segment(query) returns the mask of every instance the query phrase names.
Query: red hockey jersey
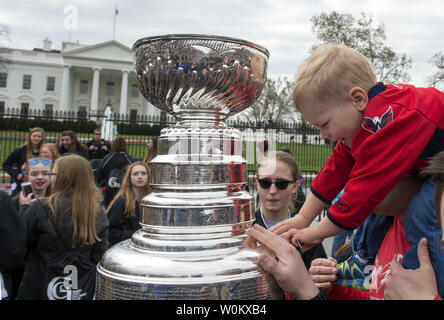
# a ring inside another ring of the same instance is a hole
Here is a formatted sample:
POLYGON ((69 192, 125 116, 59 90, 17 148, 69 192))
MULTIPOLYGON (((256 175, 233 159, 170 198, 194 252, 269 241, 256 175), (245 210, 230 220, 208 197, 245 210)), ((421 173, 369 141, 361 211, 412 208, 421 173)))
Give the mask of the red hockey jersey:
POLYGON ((340 141, 313 182, 311 191, 320 199, 329 204, 345 186, 345 191, 338 201, 330 208, 327 214, 330 220, 338 226, 345 229, 352 229, 358 227, 384 198, 403 176, 410 173, 416 173, 428 164, 427 159, 444 149, 444 94, 433 88, 416 88, 410 85, 386 85, 379 83, 369 91, 370 100, 365 111, 362 126, 353 139, 351 149, 340 141))

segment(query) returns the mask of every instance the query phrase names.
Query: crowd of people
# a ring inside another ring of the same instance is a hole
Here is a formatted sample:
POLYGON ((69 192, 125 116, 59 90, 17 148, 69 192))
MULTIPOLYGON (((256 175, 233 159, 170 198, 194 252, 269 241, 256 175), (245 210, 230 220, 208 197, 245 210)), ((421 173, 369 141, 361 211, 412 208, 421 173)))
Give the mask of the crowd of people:
POLYGON ((129 238, 139 228, 140 208, 140 200, 151 192, 149 163, 152 159, 152 140, 147 145, 147 156, 150 161, 137 161, 127 154, 125 138, 117 137, 111 144, 101 138, 100 129, 94 130, 94 138, 88 142, 86 147, 79 143, 74 131, 62 131, 58 143, 45 143, 44 129, 35 128, 30 130, 24 145, 14 150, 4 161, 3 166, 16 186, 9 195, 2 191, 0 197, 2 212, 0 216, 0 294, 1 299, 18 300, 27 300, 92 299, 94 295, 96 266, 104 253, 111 245, 129 238), (78 283, 69 293, 60 289, 66 274, 65 266, 75 266, 78 283), (31 188, 29 192, 20 186, 28 183, 31 188), (110 176, 120 170, 122 176, 110 176))
MULTIPOLYGON (((265 143, 258 146, 263 155, 257 167, 257 206, 254 223, 243 244, 261 253, 255 261, 268 283, 272 298, 314 300, 339 299, 442 299, 444 292, 444 239, 442 228, 444 209, 444 94, 433 88, 419 88, 409 85, 391 85, 377 82, 371 63, 360 53, 345 46, 332 44, 319 47, 300 67, 294 88, 293 99, 296 107, 305 119, 320 130, 321 138, 336 142, 336 147, 315 179, 307 196, 301 190, 301 173, 293 156, 288 150, 268 153, 265 143), (352 239, 328 258, 322 243, 323 239, 345 233, 352 239), (328 214, 318 223, 312 222, 326 208, 328 214)), ((80 282, 70 294, 70 298, 92 299, 95 266, 108 247, 130 237, 139 227, 141 199, 151 192, 149 183, 150 171, 149 162, 157 155, 157 139, 148 142, 146 155, 142 161, 136 161, 127 153, 125 138, 116 138, 111 145, 102 139, 98 130, 94 131, 94 140, 82 146, 73 131, 63 131, 57 144, 46 144, 43 129, 35 128, 29 132, 25 145, 13 151, 2 165, 17 186, 9 197, 0 193, 2 211, 0 218, 0 257, 2 297, 13 299, 65 299, 57 288, 62 266, 72 261, 79 269, 80 282), (29 194, 19 187, 25 181, 30 182, 33 191, 29 194)))

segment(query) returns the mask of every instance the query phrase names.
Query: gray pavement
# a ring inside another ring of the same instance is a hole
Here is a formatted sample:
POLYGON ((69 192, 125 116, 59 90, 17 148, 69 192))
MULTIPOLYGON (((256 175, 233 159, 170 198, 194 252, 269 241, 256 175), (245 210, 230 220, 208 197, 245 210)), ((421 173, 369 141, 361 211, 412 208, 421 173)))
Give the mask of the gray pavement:
MULTIPOLYGON (((328 257, 331 257, 331 251, 334 237, 330 237, 325 239, 324 240, 322 243, 324 247, 324 249, 328 257)), ((316 220, 310 225, 312 226, 317 224, 319 222, 316 220)))

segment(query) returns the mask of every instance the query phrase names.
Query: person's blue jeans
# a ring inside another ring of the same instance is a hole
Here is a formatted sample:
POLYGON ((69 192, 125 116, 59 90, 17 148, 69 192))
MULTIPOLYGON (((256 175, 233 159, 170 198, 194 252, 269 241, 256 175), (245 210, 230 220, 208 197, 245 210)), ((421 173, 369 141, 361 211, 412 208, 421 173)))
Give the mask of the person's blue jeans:
POLYGON ((331 256, 336 259, 336 257, 335 253, 344 245, 347 240, 347 238, 352 236, 353 234, 353 230, 345 230, 338 234, 334 237, 331 252, 331 256))
POLYGON ((354 253, 359 255, 362 258, 367 260, 372 264, 380 247, 384 239, 387 232, 392 225, 395 217, 389 216, 385 216, 371 213, 367 218, 360 226, 356 231, 355 235, 352 239, 351 243, 354 253))
POLYGON ((442 230, 438 222, 436 215, 434 197, 435 196, 436 184, 432 182, 429 177, 423 184, 418 194, 412 200, 404 217, 404 227, 407 238, 411 245, 409 249, 404 256, 402 263, 405 269, 415 269, 419 268, 419 263, 417 255, 417 246, 421 238, 426 237, 428 241, 428 245, 430 254, 431 262, 435 272, 439 294, 442 298, 444 295, 444 252, 439 245, 442 235, 442 230))

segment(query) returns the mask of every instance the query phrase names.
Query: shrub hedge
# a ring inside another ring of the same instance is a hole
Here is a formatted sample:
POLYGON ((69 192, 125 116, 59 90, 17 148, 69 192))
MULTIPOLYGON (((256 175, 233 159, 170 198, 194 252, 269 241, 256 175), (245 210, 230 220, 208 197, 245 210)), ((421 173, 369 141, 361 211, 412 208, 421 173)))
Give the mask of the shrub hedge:
MULTIPOLYGON (((87 120, 64 120, 62 121, 49 119, 39 118, 0 118, 0 128, 3 130, 27 131, 31 128, 38 127, 42 127, 45 131, 60 132, 67 130, 72 130, 78 133, 91 133, 98 125, 95 121, 87 120)), ((140 124, 128 122, 116 123, 118 135, 119 134, 144 135, 159 136, 161 130, 167 125, 160 125, 140 124)))

